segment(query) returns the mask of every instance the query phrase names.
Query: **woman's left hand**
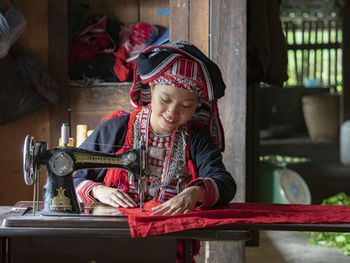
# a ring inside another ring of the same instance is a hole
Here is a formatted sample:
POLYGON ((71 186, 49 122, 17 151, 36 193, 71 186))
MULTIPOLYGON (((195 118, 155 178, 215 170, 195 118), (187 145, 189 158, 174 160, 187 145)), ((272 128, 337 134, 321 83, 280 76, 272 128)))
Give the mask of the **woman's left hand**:
POLYGON ((179 194, 171 199, 160 205, 151 209, 154 211, 151 215, 170 215, 181 214, 193 211, 196 206, 197 202, 204 202, 206 198, 206 188, 203 186, 191 186, 186 188, 179 194))

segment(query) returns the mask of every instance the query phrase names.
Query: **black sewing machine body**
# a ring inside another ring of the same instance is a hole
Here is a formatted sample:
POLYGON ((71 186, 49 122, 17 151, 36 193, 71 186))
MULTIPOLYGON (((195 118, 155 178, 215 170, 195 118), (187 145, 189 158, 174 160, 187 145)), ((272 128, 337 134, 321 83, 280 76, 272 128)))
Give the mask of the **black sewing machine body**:
MULTIPOLYGON (((140 142, 140 147, 130 150, 118 155, 114 154, 86 150, 78 148, 65 146, 48 150, 46 142, 39 142, 35 143, 33 136, 27 135, 24 146, 23 157, 24 180, 26 184, 30 185, 37 181, 39 171, 42 165, 47 166, 47 179, 44 188, 43 202, 44 204, 44 212, 53 214, 56 213, 70 213, 79 214, 82 210, 76 196, 75 188, 73 182, 73 175, 75 171, 83 169, 116 168, 123 169, 129 171, 129 180, 134 184, 140 195, 144 194, 143 193, 142 181, 146 179, 143 171, 145 168, 145 146, 144 141, 140 142)), ((143 203, 139 205, 143 210, 143 203)))

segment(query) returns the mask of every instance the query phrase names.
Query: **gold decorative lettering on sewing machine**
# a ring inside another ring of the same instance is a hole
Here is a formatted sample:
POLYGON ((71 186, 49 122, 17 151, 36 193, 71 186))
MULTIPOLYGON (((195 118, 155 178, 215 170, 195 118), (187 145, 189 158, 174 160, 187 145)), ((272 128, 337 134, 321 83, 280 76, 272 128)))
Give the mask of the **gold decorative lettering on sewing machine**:
POLYGON ((58 195, 53 198, 52 197, 50 209, 53 211, 70 211, 72 210, 71 199, 64 195, 66 194, 63 193, 67 190, 61 187, 56 189, 58 194, 58 195))
MULTIPOLYGON (((26 184, 30 185, 34 183, 34 198, 33 203, 37 203, 39 188, 39 172, 42 165, 46 165, 47 179, 44 188, 43 200, 45 213, 81 213, 81 207, 77 200, 75 189, 73 183, 73 175, 75 171, 83 169, 93 169, 116 168, 123 169, 129 172, 129 178, 135 186, 140 196, 140 200, 143 200, 144 188, 144 181, 150 180, 144 172, 145 168, 146 149, 144 140, 141 141, 138 148, 132 149, 121 154, 106 153, 65 146, 48 150, 46 148, 46 142, 35 142, 33 136, 27 135, 24 145, 23 152, 23 162, 24 180, 26 184)), ((143 211, 143 203, 141 202, 140 207, 143 211)))

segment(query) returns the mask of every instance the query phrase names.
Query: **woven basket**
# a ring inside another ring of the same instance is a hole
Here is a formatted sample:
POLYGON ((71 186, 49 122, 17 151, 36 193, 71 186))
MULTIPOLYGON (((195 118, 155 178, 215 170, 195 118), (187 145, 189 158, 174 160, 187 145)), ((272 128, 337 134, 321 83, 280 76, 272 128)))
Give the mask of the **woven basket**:
POLYGON ((337 141, 339 132, 339 95, 335 94, 319 94, 317 95, 307 95, 302 98, 303 112, 305 120, 309 135, 313 141, 319 142, 322 141, 330 141, 334 142, 337 141))

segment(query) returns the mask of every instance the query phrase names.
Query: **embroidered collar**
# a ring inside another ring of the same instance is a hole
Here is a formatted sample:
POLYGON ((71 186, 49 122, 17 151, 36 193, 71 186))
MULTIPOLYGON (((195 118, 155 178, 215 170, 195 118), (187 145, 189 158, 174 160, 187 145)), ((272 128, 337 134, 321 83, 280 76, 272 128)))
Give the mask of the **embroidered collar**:
MULTIPOLYGON (((177 187, 176 189, 178 193, 182 191, 186 184, 186 174, 183 174, 184 167, 186 164, 186 144, 188 133, 187 131, 188 129, 187 125, 183 125, 176 128, 171 135, 170 146, 168 153, 163 163, 163 167, 160 182, 158 187, 159 189, 157 200, 161 200, 164 194, 166 188, 172 181, 177 180, 177 187)), ((149 105, 140 111, 137 117, 133 126, 134 129, 133 134, 133 144, 135 148, 143 135, 146 142, 146 146, 148 151, 148 141, 150 128, 149 121, 151 113, 151 109, 149 105)))

